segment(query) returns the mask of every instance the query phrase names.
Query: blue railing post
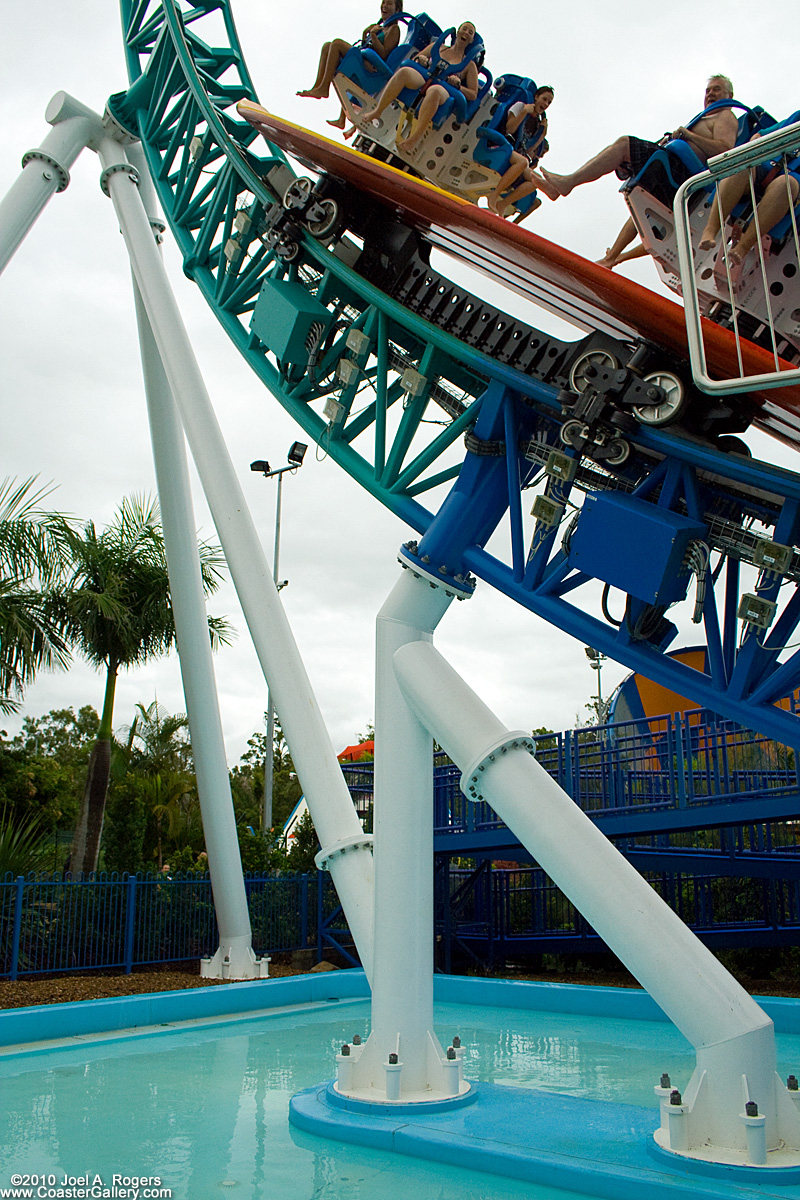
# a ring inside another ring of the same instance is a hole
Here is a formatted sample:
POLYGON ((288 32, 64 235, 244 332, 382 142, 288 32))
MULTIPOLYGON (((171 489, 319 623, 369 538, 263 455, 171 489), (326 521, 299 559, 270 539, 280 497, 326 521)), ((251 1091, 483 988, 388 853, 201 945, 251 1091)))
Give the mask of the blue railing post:
POLYGON ((301 926, 300 931, 300 944, 301 948, 305 949, 308 942, 308 874, 304 872, 301 876, 300 915, 301 926))
POLYGON ((11 967, 10 978, 15 981, 18 977, 18 971, 22 916, 22 906, 24 886, 24 877, 20 875, 16 880, 14 918, 12 944, 11 967))
POLYGON ((128 876, 126 892, 126 916, 124 949, 123 953, 125 973, 129 975, 132 971, 133 959, 136 901, 137 897, 136 890, 136 875, 128 876))
POLYGON ((674 753, 674 760, 673 797, 677 797, 677 806, 681 809, 685 808, 687 800, 686 793, 686 773, 685 746, 681 713, 670 714, 670 725, 672 734, 674 753))
POLYGON ((573 771, 572 746, 572 731, 564 731, 564 749, 563 753, 564 767, 564 773, 563 788, 574 800, 573 771))
POLYGON ((683 774, 683 789, 679 796, 679 806, 685 808, 694 796, 694 765, 693 761, 691 727, 689 723, 689 715, 685 713, 681 716, 677 714, 680 725, 680 731, 681 749, 684 767, 683 774))

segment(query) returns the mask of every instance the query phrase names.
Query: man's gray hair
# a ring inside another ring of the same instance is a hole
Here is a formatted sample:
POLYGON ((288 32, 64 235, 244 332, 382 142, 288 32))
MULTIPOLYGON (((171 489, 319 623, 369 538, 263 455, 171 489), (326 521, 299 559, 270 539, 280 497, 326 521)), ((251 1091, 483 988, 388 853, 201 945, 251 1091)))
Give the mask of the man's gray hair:
POLYGON ((714 74, 706 81, 709 83, 713 80, 718 80, 724 84, 726 88, 728 98, 732 98, 734 95, 734 88, 730 79, 725 74, 714 74))

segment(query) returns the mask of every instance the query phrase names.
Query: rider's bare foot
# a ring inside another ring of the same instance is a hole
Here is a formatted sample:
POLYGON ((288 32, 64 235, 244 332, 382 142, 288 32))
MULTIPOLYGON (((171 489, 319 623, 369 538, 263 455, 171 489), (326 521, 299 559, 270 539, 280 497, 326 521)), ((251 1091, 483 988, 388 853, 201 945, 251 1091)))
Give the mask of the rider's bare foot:
POLYGON ((727 291, 728 285, 728 278, 730 278, 730 288, 735 293, 739 289, 742 279, 744 259, 747 255, 742 253, 735 247, 728 251, 727 258, 727 267, 724 253, 720 253, 715 264, 714 273, 717 284, 727 291))
POLYGON ((418 143, 418 139, 412 137, 396 143, 397 150, 403 153, 409 154, 413 153, 416 148, 418 143))
POLYGON ((596 260, 596 264, 612 270, 617 264, 617 258, 615 254, 613 254, 611 248, 607 248, 605 255, 601 259, 596 260))
POLYGON ((716 236, 707 226, 703 230, 699 244, 698 249, 702 251, 708 251, 714 248, 716 244, 716 236))
POLYGON ((498 206, 501 202, 500 196, 493 192, 487 195, 487 205, 488 209, 497 215, 501 215, 498 206))
POLYGON ((302 90, 295 93, 299 97, 321 99, 327 99, 329 94, 328 91, 320 91, 319 89, 311 88, 313 89, 302 90))
POLYGON ((334 128, 341 130, 344 130, 346 122, 346 118, 343 113, 338 119, 328 119, 327 123, 334 128))
POLYGON ((569 195, 572 190, 572 186, 569 182, 569 177, 557 175, 542 168, 537 177, 541 180, 539 187, 549 199, 553 200, 569 195))

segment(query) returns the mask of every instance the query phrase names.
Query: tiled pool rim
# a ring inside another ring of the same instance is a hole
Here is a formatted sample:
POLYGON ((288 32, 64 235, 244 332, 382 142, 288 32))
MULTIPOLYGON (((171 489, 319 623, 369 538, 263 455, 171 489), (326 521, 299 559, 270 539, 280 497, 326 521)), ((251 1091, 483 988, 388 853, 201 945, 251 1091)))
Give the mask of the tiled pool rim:
MULTIPOLYGON (((370 998, 364 970, 352 969, 170 991, 0 1010, 0 1048, 200 1019, 234 1017, 291 1006, 370 998)), ((526 981, 492 980, 460 976, 434 975, 434 997, 437 1002, 589 1015, 596 1017, 616 1017, 629 1020, 664 1021, 669 1020, 652 998, 641 989, 526 981)), ((755 998, 781 1033, 800 1033, 800 999, 772 996, 755 998)))

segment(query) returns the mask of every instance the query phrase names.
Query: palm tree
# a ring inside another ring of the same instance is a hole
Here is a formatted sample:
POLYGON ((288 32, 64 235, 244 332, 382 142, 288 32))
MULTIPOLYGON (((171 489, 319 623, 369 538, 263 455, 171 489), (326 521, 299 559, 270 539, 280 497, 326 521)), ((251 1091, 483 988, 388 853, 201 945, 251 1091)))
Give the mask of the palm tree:
POLYGON ((197 817, 198 805, 190 744, 184 735, 189 723, 185 714, 169 714, 155 700, 149 705, 136 704, 137 712, 129 731, 129 739, 132 749, 131 764, 137 775, 141 776, 143 794, 155 820, 157 870, 161 871, 163 864, 163 836, 165 819, 167 834, 173 844, 192 836, 192 816, 197 817))
MULTIPOLYGON (((105 695, 98 735, 90 757, 84 795, 70 855, 70 869, 74 874, 96 871, 109 781, 113 712, 118 670, 139 666, 170 651, 176 640, 165 552, 157 502, 143 498, 125 498, 112 523, 100 533, 90 521, 79 531, 67 525, 62 529, 72 565, 65 583, 52 591, 51 605, 63 627, 67 642, 89 662, 106 673, 105 695)), ((202 581, 207 594, 217 589, 223 560, 219 548, 200 543, 202 581)), ((225 620, 208 618, 212 644, 228 640, 229 628, 225 620)))
POLYGON ((70 527, 66 518, 43 512, 38 506, 51 490, 44 488, 35 489, 36 479, 32 478, 21 483, 7 478, 0 485, 0 713, 17 712, 26 685, 32 681, 39 668, 67 667, 70 657, 62 626, 48 604, 48 590, 63 569, 64 557, 63 530, 70 527))

